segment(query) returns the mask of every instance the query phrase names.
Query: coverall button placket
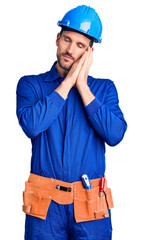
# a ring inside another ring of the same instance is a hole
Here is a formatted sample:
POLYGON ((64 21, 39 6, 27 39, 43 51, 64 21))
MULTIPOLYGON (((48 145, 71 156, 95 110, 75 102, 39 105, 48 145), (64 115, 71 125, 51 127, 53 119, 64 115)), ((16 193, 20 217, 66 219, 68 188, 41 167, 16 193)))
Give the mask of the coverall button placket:
POLYGON ((67 146, 65 144, 65 146, 67 150, 65 154, 67 153, 68 158, 69 157, 66 162, 67 166, 67 181, 70 182, 71 182, 72 177, 71 174, 73 173, 72 168, 73 167, 71 163, 72 159, 71 161, 71 154, 70 156, 71 150, 71 135, 70 133, 72 129, 72 123, 73 115, 75 114, 73 106, 74 104, 74 100, 76 92, 75 89, 76 91, 75 87, 72 87, 69 92, 68 96, 67 109, 67 115, 66 119, 67 123, 66 121, 67 126, 66 128, 67 146))
POLYGON ((64 146, 63 163, 63 169, 65 178, 64 179, 69 182, 70 180, 71 182, 71 175, 70 177, 71 171, 71 166, 70 162, 71 164, 70 156, 71 158, 70 153, 70 133, 72 117, 71 116, 73 113, 73 101, 74 89, 72 88, 69 93, 68 95, 67 102, 67 107, 66 124, 66 128, 65 139, 64 146))

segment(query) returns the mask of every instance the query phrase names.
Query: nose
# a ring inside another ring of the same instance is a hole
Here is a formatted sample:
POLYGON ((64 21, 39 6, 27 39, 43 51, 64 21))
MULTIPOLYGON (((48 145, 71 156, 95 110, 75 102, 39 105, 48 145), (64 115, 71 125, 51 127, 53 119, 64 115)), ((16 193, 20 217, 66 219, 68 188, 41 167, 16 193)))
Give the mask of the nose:
POLYGON ((71 54, 74 52, 74 44, 73 43, 69 43, 68 48, 67 46, 67 51, 70 55, 71 54))

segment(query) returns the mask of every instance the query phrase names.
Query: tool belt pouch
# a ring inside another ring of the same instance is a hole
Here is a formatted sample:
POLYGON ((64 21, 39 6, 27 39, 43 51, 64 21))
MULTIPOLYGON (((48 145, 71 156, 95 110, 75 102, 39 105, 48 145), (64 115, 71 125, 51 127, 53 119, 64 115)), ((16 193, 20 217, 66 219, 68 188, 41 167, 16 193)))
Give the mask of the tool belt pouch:
POLYGON ((25 183, 25 191, 23 191, 23 211, 27 214, 29 215, 38 217, 42 219, 46 219, 47 212, 50 204, 51 202, 51 196, 50 198, 51 193, 50 189, 39 188, 41 187, 33 183, 29 183, 28 181, 26 182, 25 183))
POLYGON ((75 190, 74 199, 74 210, 75 218, 76 222, 80 222, 93 220, 102 219, 110 216, 109 215, 108 209, 113 208, 113 201, 112 197, 111 190, 110 188, 106 188, 103 193, 103 195, 104 196, 100 197, 100 191, 99 186, 92 189, 83 189, 76 191, 75 190))

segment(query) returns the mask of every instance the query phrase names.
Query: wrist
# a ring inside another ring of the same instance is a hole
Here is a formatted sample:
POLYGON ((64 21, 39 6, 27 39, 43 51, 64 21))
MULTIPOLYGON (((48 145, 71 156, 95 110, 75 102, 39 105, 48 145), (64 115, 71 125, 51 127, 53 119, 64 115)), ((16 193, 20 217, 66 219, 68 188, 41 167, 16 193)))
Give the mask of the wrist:
POLYGON ((62 83, 64 86, 70 90, 73 86, 73 85, 69 78, 65 78, 63 82, 62 83))
POLYGON ((71 89, 73 86, 74 85, 70 78, 68 78, 66 77, 63 82, 65 85, 71 89))
POLYGON ((84 89, 89 89, 89 87, 87 83, 84 83, 80 84, 76 84, 77 89, 80 91, 84 89))

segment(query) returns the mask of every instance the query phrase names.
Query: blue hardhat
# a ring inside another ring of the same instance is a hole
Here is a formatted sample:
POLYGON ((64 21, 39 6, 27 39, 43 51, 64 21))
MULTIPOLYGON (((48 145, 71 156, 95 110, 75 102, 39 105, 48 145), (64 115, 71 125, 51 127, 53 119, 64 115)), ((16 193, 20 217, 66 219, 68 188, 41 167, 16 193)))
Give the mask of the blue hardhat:
POLYGON ((65 26, 83 33, 95 39, 95 42, 101 42, 102 40, 101 36, 102 32, 102 24, 100 19, 98 15, 94 9, 90 7, 85 5, 82 5, 72 9, 65 14, 62 20, 57 22, 58 26, 65 26))

